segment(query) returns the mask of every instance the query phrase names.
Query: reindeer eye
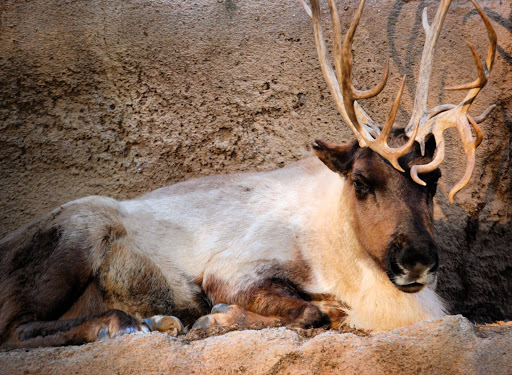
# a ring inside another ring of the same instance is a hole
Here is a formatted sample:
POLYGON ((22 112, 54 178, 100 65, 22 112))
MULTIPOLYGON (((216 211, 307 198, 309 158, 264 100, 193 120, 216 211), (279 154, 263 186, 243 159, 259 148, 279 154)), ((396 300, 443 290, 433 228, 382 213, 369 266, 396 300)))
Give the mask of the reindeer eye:
POLYGON ((359 179, 355 179, 352 181, 353 183, 356 195, 357 198, 362 199, 366 197, 370 192, 370 188, 369 187, 366 183, 359 179))

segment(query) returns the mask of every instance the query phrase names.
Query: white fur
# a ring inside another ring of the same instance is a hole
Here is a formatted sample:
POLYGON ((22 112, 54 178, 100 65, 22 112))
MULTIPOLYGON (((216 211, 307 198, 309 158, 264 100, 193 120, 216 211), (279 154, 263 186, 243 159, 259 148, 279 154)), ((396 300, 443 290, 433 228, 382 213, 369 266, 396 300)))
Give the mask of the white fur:
POLYGON ((352 228, 351 215, 343 190, 346 183, 314 157, 282 169, 266 173, 234 175, 193 180, 161 189, 135 200, 120 202, 124 224, 135 249, 151 258, 171 281, 179 271, 187 281, 210 275, 238 287, 257 278, 257 267, 276 262, 285 264, 301 258, 310 265, 313 277, 306 287, 310 293, 330 293, 349 306, 347 323, 354 327, 368 329, 388 329, 410 324, 423 320, 440 318, 445 314, 442 302, 432 289, 427 288, 417 294, 409 294, 399 291, 362 248, 352 228))

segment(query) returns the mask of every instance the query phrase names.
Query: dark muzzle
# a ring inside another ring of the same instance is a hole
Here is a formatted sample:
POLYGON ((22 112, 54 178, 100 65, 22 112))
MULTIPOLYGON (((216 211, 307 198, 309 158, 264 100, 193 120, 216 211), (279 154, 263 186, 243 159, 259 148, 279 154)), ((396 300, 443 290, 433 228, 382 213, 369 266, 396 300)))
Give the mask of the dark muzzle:
POLYGON ((418 292, 426 286, 435 282, 438 265, 438 257, 437 246, 429 235, 412 240, 406 236, 402 235, 397 235, 390 244, 388 249, 387 264, 387 273, 389 278, 398 289, 404 292, 413 293, 418 292))

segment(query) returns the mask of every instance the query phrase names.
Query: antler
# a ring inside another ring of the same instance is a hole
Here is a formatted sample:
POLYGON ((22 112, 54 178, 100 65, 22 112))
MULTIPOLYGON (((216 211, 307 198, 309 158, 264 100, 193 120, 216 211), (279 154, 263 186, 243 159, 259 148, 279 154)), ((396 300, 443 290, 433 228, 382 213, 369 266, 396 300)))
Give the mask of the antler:
POLYGON ((369 98, 378 95, 386 85, 388 74, 388 62, 382 80, 374 89, 361 92, 352 85, 352 46, 353 38, 363 10, 365 0, 361 0, 353 21, 342 44, 339 18, 334 0, 328 0, 333 27, 334 59, 336 75, 329 62, 319 18, 320 11, 318 0, 311 0, 311 9, 303 0, 299 0, 308 15, 312 18, 316 45, 323 74, 340 114, 357 137, 360 147, 368 147, 385 158, 398 170, 404 172, 398 162, 398 158, 407 153, 415 140, 419 143, 423 154, 427 137, 431 134, 435 137, 437 147, 433 161, 424 165, 416 165, 411 168, 411 176, 418 184, 426 185, 417 175, 437 169, 444 158, 444 140, 442 136, 445 130, 451 127, 456 127, 461 135, 468 162, 465 175, 450 191, 449 198, 452 203, 454 195, 468 182, 475 164, 475 150, 482 140, 482 134, 476 123, 484 120, 495 106, 491 106, 481 115, 474 119, 466 112, 481 89, 485 85, 493 63, 496 49, 496 35, 488 18, 475 1, 471 0, 484 21, 491 41, 485 67, 481 63, 474 48, 468 43, 476 62, 479 73, 477 78, 474 82, 449 89, 469 89, 467 96, 459 105, 440 105, 428 111, 426 105, 434 52, 446 14, 452 0, 442 0, 432 24, 428 26, 426 8, 423 12, 423 24, 426 34, 426 39, 421 61, 419 78, 412 115, 406 130, 409 140, 402 147, 392 148, 387 144, 387 139, 394 123, 404 86, 405 80, 404 76, 399 90, 382 131, 358 104, 357 100, 369 98), (475 129, 476 139, 472 137, 471 126, 475 129))
POLYGON ((398 162, 398 158, 405 154, 409 149, 414 141, 414 137, 401 147, 391 148, 386 142, 394 122, 405 83, 405 75, 402 81, 402 85, 390 111, 385 125, 381 131, 355 100, 370 98, 379 94, 386 84, 388 75, 388 62, 386 66, 382 81, 372 90, 360 91, 355 88, 352 83, 352 46, 353 38, 363 10, 365 1, 361 1, 353 21, 342 45, 339 18, 334 0, 328 0, 333 25, 334 61, 336 73, 334 73, 328 60, 322 29, 319 20, 320 10, 318 0, 311 0, 311 10, 303 0, 299 0, 308 14, 311 14, 319 59, 324 76, 338 109, 341 115, 357 137, 360 147, 368 147, 387 159, 397 170, 404 172, 398 162))
POLYGON ((477 11, 485 24, 490 42, 489 48, 485 65, 481 62, 475 49, 471 44, 467 42, 475 60, 478 71, 478 76, 476 80, 470 83, 448 88, 450 90, 461 90, 466 89, 470 90, 463 100, 457 105, 444 105, 436 107, 428 111, 426 105, 429 79, 432 66, 433 54, 443 21, 450 4, 451 0, 443 0, 437 12, 432 25, 427 24, 426 8, 423 13, 423 23, 426 34, 426 40, 420 66, 420 74, 417 87, 413 112, 411 119, 406 129, 406 133, 409 137, 416 133, 415 139, 420 144, 423 155, 426 140, 428 136, 433 135, 436 142, 436 150, 433 161, 424 165, 416 165, 411 168, 411 176, 418 184, 425 185, 424 181, 419 178, 418 174, 429 172, 439 167, 443 160, 445 148, 443 135, 445 130, 452 128, 456 128, 460 134, 467 160, 466 170, 462 178, 449 192, 449 199, 452 204, 456 193, 462 189, 468 182, 472 174, 475 164, 475 152, 482 140, 482 133, 477 124, 485 119, 495 107, 494 103, 480 116, 473 118, 467 113, 471 105, 480 91, 486 84, 494 62, 497 43, 497 37, 489 19, 475 0, 471 0, 477 11), (472 136, 472 128, 474 129, 476 138, 472 136))

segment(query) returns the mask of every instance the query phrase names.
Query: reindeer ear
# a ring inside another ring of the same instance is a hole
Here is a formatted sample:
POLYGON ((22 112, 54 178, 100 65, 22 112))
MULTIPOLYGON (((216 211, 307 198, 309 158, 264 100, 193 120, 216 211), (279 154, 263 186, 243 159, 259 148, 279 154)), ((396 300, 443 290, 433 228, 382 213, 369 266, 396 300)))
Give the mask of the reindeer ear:
POLYGON ((346 174, 351 170, 355 154, 359 147, 357 140, 347 144, 340 145, 330 142, 323 141, 316 139, 312 146, 315 154, 323 163, 333 171, 342 175, 346 174))

